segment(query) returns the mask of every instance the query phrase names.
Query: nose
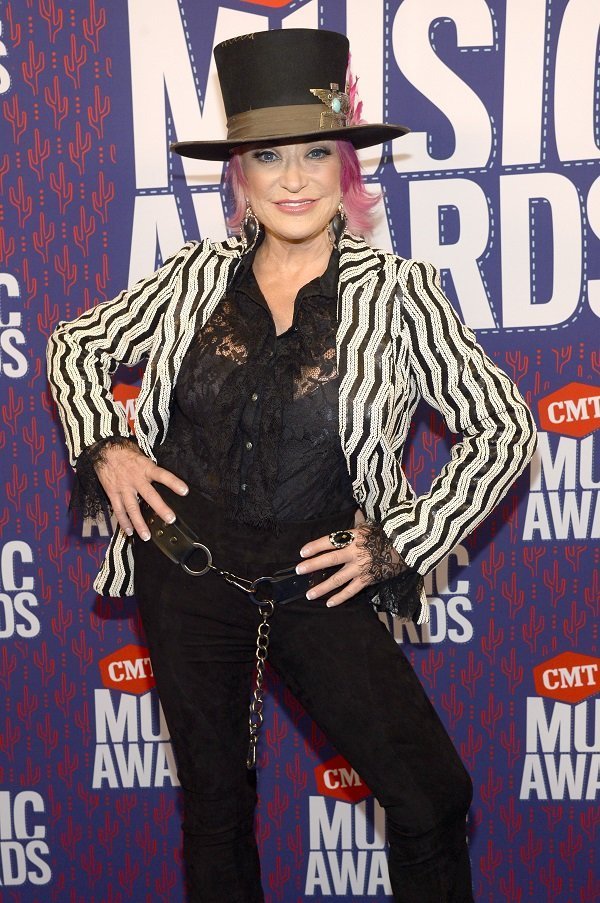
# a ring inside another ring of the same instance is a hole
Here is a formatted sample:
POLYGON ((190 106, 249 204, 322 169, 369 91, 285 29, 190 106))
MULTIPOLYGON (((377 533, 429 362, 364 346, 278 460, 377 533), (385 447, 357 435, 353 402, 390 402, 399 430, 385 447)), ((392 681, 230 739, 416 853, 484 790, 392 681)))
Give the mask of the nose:
POLYGON ((282 187, 293 193, 298 193, 307 185, 307 176, 300 160, 293 158, 286 161, 282 174, 281 181, 282 187))

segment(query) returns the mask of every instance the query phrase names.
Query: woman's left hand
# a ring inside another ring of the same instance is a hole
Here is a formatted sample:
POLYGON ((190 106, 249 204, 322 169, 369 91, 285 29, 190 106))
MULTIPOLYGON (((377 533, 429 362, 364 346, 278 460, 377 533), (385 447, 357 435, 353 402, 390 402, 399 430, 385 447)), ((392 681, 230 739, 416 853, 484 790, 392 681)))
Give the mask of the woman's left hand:
POLYGON ((310 589, 306 595, 308 599, 317 599, 328 593, 336 592, 325 604, 329 607, 336 606, 348 600, 368 586, 396 576, 406 569, 406 565, 379 525, 368 521, 352 529, 354 540, 344 548, 334 548, 328 535, 305 544, 300 551, 303 560, 296 568, 297 573, 304 574, 336 566, 340 569, 326 580, 310 589))

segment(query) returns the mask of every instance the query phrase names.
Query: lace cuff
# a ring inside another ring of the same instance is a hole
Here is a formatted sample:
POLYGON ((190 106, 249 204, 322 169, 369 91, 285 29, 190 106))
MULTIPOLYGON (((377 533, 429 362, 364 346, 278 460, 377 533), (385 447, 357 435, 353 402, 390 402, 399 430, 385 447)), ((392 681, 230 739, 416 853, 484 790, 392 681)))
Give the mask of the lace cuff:
POLYGON ((104 461, 104 453, 107 448, 118 446, 123 447, 132 445, 137 449, 137 444, 132 437, 114 436, 103 439, 84 449, 78 458, 75 467, 75 480, 72 491, 69 506, 69 511, 78 511, 83 519, 89 518, 96 519, 101 512, 110 510, 110 504, 107 496, 98 478, 95 467, 104 461))
POLYGON ((406 564, 390 542, 381 525, 368 520, 361 528, 364 538, 363 544, 366 554, 362 571, 364 576, 368 576, 372 582, 365 590, 376 610, 387 612, 403 620, 418 621, 421 614, 421 596, 423 588, 423 576, 406 564))
POLYGON ((404 621, 413 621, 420 624, 423 619, 421 596, 424 584, 422 575, 408 567, 404 572, 396 577, 378 584, 367 587, 366 591, 374 608, 379 611, 386 612, 404 621))

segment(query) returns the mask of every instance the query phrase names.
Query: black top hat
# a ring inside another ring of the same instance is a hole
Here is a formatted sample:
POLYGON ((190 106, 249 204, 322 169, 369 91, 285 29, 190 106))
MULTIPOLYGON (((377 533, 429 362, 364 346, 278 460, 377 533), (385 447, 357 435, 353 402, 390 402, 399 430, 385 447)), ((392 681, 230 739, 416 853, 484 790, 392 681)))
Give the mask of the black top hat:
POLYGON ((185 141, 172 144, 172 149, 183 156, 212 160, 227 160, 233 148, 246 145, 282 143, 288 140, 309 141, 320 138, 349 140, 356 148, 365 148, 405 134, 410 130, 402 125, 370 124, 349 125, 350 101, 345 91, 349 43, 344 35, 324 30, 302 29, 287 29, 260 32, 244 35, 222 42, 213 49, 227 118, 227 139, 214 141, 185 141))

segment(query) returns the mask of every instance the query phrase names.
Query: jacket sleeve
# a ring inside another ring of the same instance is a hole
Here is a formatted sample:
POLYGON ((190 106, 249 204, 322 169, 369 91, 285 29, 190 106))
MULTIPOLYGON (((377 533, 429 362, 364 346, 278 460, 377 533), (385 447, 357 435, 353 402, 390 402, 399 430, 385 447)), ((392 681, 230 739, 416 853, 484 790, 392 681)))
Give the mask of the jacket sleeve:
POLYGON ((172 295, 174 282, 188 255, 198 243, 190 242, 168 260, 151 276, 140 281, 131 289, 121 292, 115 299, 97 305, 71 322, 59 322, 49 341, 47 351, 48 378, 64 429, 71 463, 74 467, 83 449, 102 439, 114 436, 128 437, 129 433, 126 416, 115 403, 111 391, 111 376, 120 364, 130 367, 139 363, 149 352, 165 309, 172 295))
POLYGON ((487 516, 524 469, 535 449, 536 431, 531 413, 516 387, 504 372, 488 358, 471 331, 459 319, 441 290, 437 271, 428 264, 413 261, 402 289, 402 341, 408 344, 411 376, 422 398, 441 413, 451 431, 463 436, 452 448, 450 459, 434 479, 428 492, 416 498, 400 500, 387 511, 383 523, 384 530, 406 563, 424 575, 432 569, 487 516))

